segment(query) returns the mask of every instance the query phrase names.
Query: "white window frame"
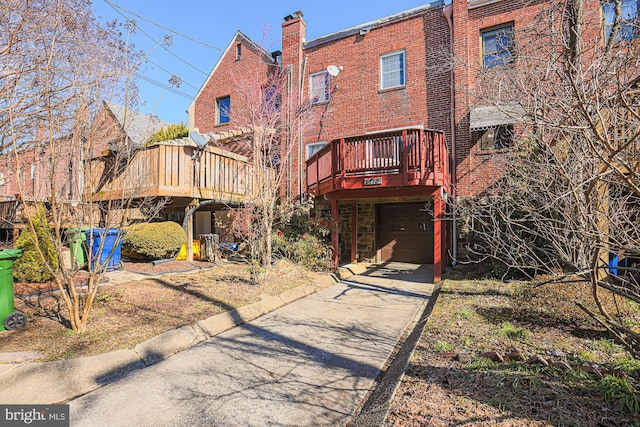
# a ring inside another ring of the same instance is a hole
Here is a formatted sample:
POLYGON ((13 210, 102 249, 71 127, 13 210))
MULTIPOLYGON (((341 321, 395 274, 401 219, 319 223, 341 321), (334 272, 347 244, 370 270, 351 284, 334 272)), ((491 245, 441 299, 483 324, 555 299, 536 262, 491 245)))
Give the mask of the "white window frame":
POLYGON ((317 141, 319 142, 310 143, 306 144, 306 158, 307 160, 327 145, 329 143, 326 141, 317 141))
POLYGON ((309 79, 310 100, 314 104, 325 102, 328 102, 330 99, 330 76, 327 70, 323 70, 323 71, 310 74, 309 79))
POLYGON ((406 86, 406 50, 399 50, 397 51, 391 52, 380 56, 379 62, 380 78, 379 82, 381 90, 389 89, 406 86), (401 59, 401 67, 385 70, 385 60, 398 55, 401 59), (393 84, 385 83, 385 76, 393 75, 399 75, 398 84, 393 84))

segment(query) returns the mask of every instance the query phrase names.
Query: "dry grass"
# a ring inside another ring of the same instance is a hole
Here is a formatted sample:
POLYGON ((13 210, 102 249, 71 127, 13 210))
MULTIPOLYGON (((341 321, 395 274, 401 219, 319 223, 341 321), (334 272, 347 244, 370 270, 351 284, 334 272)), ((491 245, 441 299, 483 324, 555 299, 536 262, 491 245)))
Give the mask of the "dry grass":
POLYGON ((0 331, 0 347, 3 352, 32 350, 42 352, 47 361, 93 355, 119 349, 132 348, 137 344, 162 332, 187 325, 193 325, 197 321, 222 312, 257 301, 266 296, 272 296, 319 277, 320 273, 310 273, 286 262, 280 262, 263 283, 257 285, 250 283, 247 265, 236 263, 226 263, 213 269, 150 277, 144 280, 118 285, 102 285, 93 309, 88 332, 78 335, 66 328, 61 320, 66 316, 64 305, 56 293, 45 293, 37 297, 25 298, 16 301, 16 309, 27 313, 29 319, 25 328, 13 331, 0 331))
MULTIPOLYGON (((539 295, 528 284, 462 280, 446 280, 436 305, 404 378, 396 393, 387 424, 400 426, 413 425, 445 426, 456 425, 519 426, 565 425, 588 426, 625 426, 640 425, 640 411, 627 410, 640 401, 640 361, 632 359, 621 347, 608 340, 604 331, 589 323, 580 309, 573 305, 572 298, 582 296, 580 287, 564 288, 556 286, 539 289, 539 295), (504 355, 517 349, 526 359, 537 354, 549 362, 565 362, 570 369, 513 361, 497 364, 478 356, 485 352, 496 351, 504 355), (625 384, 635 384, 635 393, 619 395, 612 385, 611 376, 599 377, 585 373, 581 367, 586 362, 595 363, 604 370, 619 368, 625 384)), ((629 306, 624 310, 636 310, 632 315, 640 316, 639 308, 629 306)))

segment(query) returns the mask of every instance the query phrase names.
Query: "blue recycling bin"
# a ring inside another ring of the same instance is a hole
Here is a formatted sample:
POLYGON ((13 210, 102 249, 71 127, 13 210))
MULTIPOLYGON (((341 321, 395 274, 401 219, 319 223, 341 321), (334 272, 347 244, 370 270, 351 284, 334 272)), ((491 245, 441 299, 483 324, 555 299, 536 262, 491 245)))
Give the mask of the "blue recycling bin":
POLYGON ((107 262, 107 258, 111 255, 105 269, 107 271, 112 271, 122 267, 121 260, 121 249, 122 239, 117 239, 122 232, 115 228, 103 229, 105 228, 95 228, 86 230, 87 242, 90 246, 90 253, 88 267, 90 271, 101 266, 107 262), (104 244, 100 252, 101 243, 104 239, 104 244))

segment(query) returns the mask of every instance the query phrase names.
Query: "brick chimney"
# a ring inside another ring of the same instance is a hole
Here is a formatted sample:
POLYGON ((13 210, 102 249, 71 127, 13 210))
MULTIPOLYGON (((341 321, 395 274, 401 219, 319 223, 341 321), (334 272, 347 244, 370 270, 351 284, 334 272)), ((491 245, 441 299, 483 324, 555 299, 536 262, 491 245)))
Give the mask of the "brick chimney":
POLYGON ((282 60, 283 68, 291 64, 292 72, 294 77, 293 81, 297 82, 296 87, 300 85, 300 75, 303 59, 303 45, 305 41, 306 33, 306 24, 302 18, 304 13, 297 11, 292 14, 285 17, 282 26, 282 60))
MULTIPOLYGON (((304 67, 304 46, 306 34, 306 24, 302 18, 304 13, 297 11, 285 17, 282 26, 282 67, 288 74, 287 92, 290 87, 290 93, 285 92, 295 104, 299 98, 303 83, 304 67)), ((284 143, 292 144, 291 157, 285 160, 284 166, 286 175, 284 180, 285 186, 282 190, 284 198, 302 200, 302 177, 303 163, 301 135, 297 134, 286 133, 287 137, 284 143)))

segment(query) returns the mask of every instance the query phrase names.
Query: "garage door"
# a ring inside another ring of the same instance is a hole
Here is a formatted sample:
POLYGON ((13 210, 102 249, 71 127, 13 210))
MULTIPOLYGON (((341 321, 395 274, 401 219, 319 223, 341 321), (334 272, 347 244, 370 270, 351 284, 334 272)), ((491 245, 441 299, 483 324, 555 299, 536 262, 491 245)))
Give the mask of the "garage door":
POLYGON ((433 263, 433 225, 432 202, 424 203, 398 204, 379 205, 378 210, 379 237, 378 252, 382 262, 390 261, 418 263, 433 263))

